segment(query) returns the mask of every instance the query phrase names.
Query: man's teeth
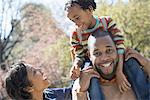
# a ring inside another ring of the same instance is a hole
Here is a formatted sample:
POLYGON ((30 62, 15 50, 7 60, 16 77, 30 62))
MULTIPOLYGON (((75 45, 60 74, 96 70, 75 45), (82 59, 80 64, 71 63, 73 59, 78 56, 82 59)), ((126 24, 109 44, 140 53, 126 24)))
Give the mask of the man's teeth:
POLYGON ((111 64, 112 63, 109 63, 105 64, 100 64, 105 67, 109 67, 111 64))

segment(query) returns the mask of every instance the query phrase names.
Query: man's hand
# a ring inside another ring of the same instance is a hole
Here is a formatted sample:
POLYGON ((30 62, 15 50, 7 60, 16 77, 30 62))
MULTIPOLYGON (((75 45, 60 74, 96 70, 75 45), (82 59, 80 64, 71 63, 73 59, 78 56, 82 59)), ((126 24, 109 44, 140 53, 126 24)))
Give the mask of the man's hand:
POLYGON ((131 85, 128 81, 123 73, 124 72, 119 71, 121 72, 118 71, 116 74, 116 78, 119 89, 121 93, 123 93, 130 89, 131 87, 131 85))

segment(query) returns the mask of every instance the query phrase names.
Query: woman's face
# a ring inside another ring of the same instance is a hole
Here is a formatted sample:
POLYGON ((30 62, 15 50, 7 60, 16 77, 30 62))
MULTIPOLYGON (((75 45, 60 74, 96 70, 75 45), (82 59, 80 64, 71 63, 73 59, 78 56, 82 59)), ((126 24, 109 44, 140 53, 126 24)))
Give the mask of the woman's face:
POLYGON ((49 84, 46 74, 45 75, 41 69, 39 69, 32 67, 28 67, 27 70, 28 78, 32 85, 32 88, 37 91, 42 91, 49 86, 49 84))

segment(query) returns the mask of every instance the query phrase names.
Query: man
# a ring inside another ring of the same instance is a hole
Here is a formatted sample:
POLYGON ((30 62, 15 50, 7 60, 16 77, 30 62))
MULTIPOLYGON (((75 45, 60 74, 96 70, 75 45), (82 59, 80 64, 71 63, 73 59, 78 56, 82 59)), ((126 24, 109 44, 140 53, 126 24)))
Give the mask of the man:
POLYGON ((106 32, 98 30, 97 30, 89 37, 88 42, 88 46, 90 53, 90 58, 93 64, 95 71, 93 70, 91 69, 87 69, 84 71, 82 73, 79 84, 76 81, 76 84, 77 86, 74 85, 73 90, 73 97, 75 97, 79 100, 79 99, 83 100, 88 99, 85 97, 84 99, 83 96, 86 96, 86 92, 88 88, 90 85, 90 81, 91 77, 99 77, 100 85, 102 86, 102 89, 105 96, 105 99, 112 100, 112 99, 116 100, 117 99, 122 100, 120 99, 125 100, 129 99, 132 100, 149 100, 150 94, 150 84, 147 75, 149 73, 145 74, 144 72, 148 72, 147 69, 150 68, 150 65, 143 66, 142 65, 143 69, 141 69, 141 66, 136 59, 132 58, 131 58, 124 62, 123 66, 123 71, 127 78, 130 83, 129 85, 128 82, 124 82, 123 84, 125 84, 132 88, 133 89, 127 90, 130 88, 126 87, 123 89, 121 90, 126 90, 126 92, 124 93, 120 93, 118 87, 117 89, 116 78, 115 73, 118 61, 118 59, 116 47, 111 37, 111 33, 106 32), (92 74, 96 71, 97 73, 98 71, 98 74, 92 74), (131 87, 130 85, 131 83, 131 87))

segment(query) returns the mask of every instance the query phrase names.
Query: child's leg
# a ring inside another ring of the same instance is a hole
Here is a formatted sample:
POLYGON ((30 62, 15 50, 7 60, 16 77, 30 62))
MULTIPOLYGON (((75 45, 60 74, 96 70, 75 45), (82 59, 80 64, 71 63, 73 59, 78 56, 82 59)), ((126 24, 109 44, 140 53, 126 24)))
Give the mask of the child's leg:
POLYGON ((88 89, 90 100, 104 100, 104 95, 101 88, 99 81, 99 79, 95 77, 93 77, 92 79, 91 77, 90 84, 89 89, 88 89))
POLYGON ((137 59, 131 58, 126 62, 125 61, 124 67, 123 69, 125 74, 131 85, 133 90, 134 91, 137 98, 137 100, 149 100, 150 98, 150 83, 148 79, 148 78, 140 67, 140 64, 135 60, 137 59))
POLYGON ((72 87, 68 87, 64 88, 48 88, 43 91, 43 100, 55 100, 53 99, 58 100, 72 100, 72 95, 71 90, 72 92, 72 87))

